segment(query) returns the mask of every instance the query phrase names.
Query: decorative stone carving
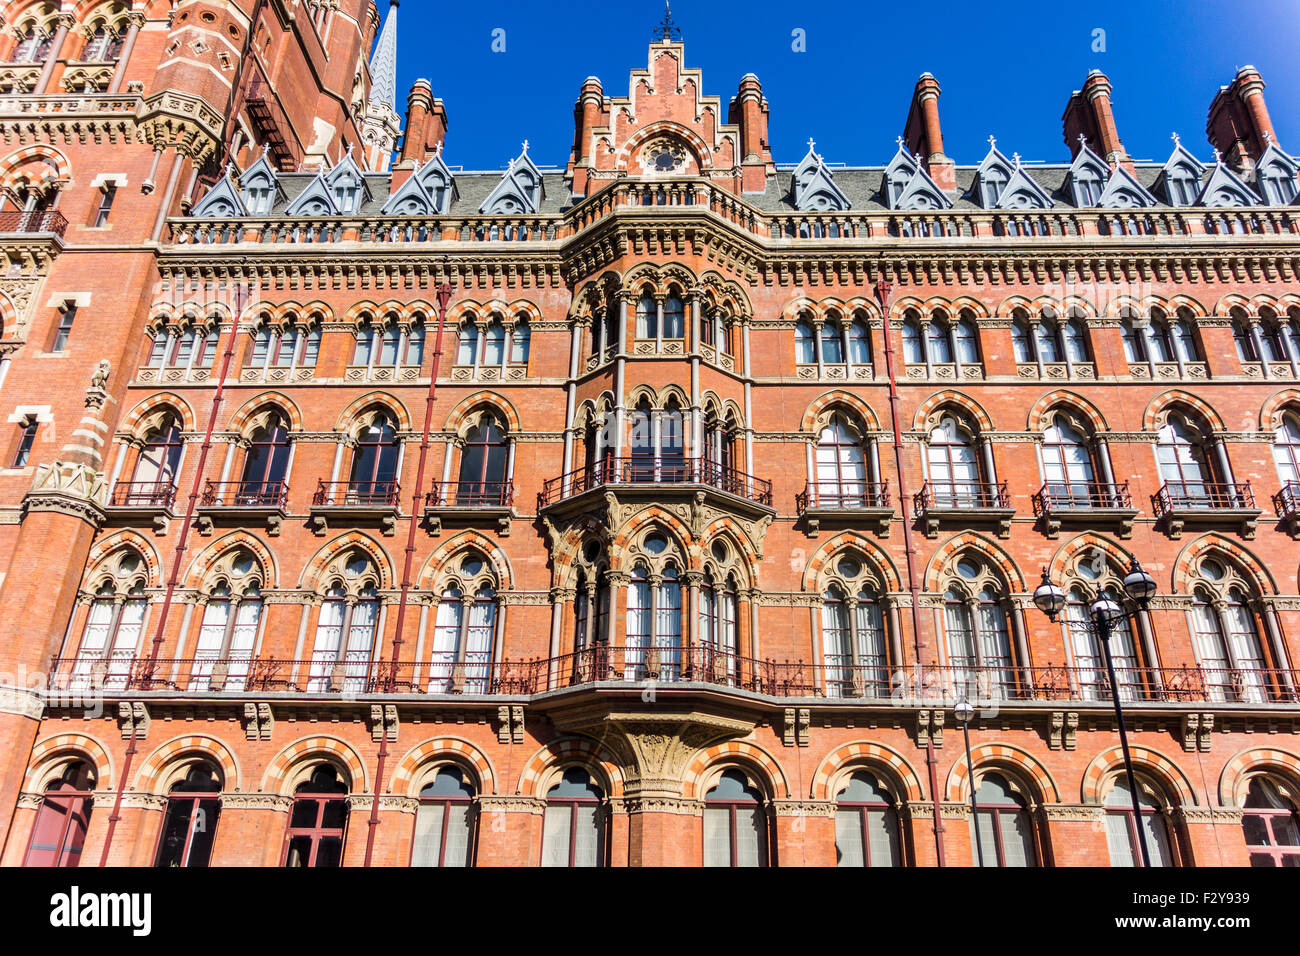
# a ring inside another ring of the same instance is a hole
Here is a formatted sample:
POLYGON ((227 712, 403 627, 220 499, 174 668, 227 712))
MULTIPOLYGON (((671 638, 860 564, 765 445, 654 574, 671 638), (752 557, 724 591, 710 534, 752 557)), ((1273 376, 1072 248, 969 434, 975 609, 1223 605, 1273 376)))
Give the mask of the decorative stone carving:
POLYGON ((1182 745, 1184 750, 1190 752, 1194 751, 1209 752, 1211 748, 1211 736, 1215 719, 1214 713, 1185 713, 1182 717, 1182 745))
POLYGON ((378 742, 382 738, 390 742, 396 742, 398 735, 399 719, 396 705, 391 704, 381 705, 375 704, 370 706, 370 719, 372 740, 378 742))
POLYGON ((498 742, 503 744, 524 742, 524 709, 522 705, 500 705, 497 710, 497 726, 498 742))
POLYGON ((943 727, 946 713, 942 710, 918 710, 916 718, 916 726, 915 735, 918 748, 924 746, 931 741, 936 748, 942 748, 943 738, 943 727))
POLYGON ((148 735, 150 724, 150 715, 148 709, 142 701, 119 701, 118 706, 118 714, 117 719, 123 739, 145 739, 148 735))
POLYGON ((247 740, 270 740, 274 724, 274 720, 270 704, 266 702, 245 702, 243 710, 243 723, 247 740))
POLYGON ((788 747, 793 746, 807 747, 809 743, 810 731, 810 708, 785 708, 784 713, 784 728, 782 738, 783 744, 788 747))
POLYGON ((44 713, 45 703, 42 698, 31 692, 11 687, 0 687, 0 713, 12 714, 39 720, 44 713))
POLYGON ((32 487, 23 500, 24 514, 36 512, 56 512, 80 518, 97 527, 105 520, 104 509, 107 499, 107 485, 103 474, 82 463, 56 460, 38 465, 34 474, 32 487))

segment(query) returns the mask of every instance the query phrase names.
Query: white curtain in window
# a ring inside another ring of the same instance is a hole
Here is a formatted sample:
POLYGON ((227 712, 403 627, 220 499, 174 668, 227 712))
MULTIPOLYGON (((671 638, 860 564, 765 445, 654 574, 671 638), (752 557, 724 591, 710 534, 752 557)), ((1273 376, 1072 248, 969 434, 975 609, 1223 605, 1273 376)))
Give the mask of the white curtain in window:
POLYGON ((548 805, 545 810, 544 821, 543 848, 541 866, 546 867, 569 867, 570 831, 572 823, 572 805, 563 805, 548 805))
POLYGON ((124 603, 113 643, 105 686, 119 688, 125 686, 129 678, 133 659, 136 655, 143 626, 147 603, 144 599, 130 599, 124 603))
POLYGON ((651 596, 649 582, 643 578, 634 580, 629 584, 627 598, 625 674, 626 680, 637 680, 644 676, 645 649, 652 631, 650 618, 651 614, 651 596))
POLYGON ((704 839, 704 867, 731 867, 731 857, 730 809, 726 807, 712 807, 706 806, 703 815, 704 839))
POLYGON ((457 657, 462 615, 462 608, 459 591, 440 601, 437 609, 433 649, 431 661, 429 693, 447 693, 451 691, 454 666, 457 657))
POLYGON ((321 607, 312 655, 307 691, 317 693, 328 690, 330 674, 334 664, 337 660, 342 636, 342 626, 346 605, 340 600, 332 600, 324 603, 321 607))
POLYGON ((354 607, 350 625, 346 656, 344 691, 350 693, 358 693, 364 690, 372 652, 378 613, 378 602, 374 600, 365 600, 357 603, 354 607))
POLYGON ((229 661, 226 688, 233 690, 243 690, 255 646, 262 605, 262 600, 246 598, 239 604, 232 633, 228 656, 229 661))
POLYGON ((486 693, 488 689, 495 619, 496 606, 492 592, 485 589, 471 606, 467 632, 466 663, 466 691, 472 693, 486 693))
POLYGON ((220 653, 231 608, 230 600, 219 599, 209 601, 205 610, 194 654, 195 659, 190 686, 191 690, 206 690, 209 686, 209 681, 213 666, 220 653))

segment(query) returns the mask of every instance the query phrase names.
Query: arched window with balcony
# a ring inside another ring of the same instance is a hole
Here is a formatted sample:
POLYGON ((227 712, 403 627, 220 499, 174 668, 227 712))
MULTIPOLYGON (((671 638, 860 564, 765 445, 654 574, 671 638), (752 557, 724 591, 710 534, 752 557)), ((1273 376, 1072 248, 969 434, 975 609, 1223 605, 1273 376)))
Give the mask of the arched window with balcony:
POLYGON ((454 503, 459 506, 510 505, 510 449, 505 425, 496 413, 485 410, 465 434, 454 496, 439 503, 454 503))
POLYGON ((1221 449, 1203 419, 1188 410, 1174 409, 1168 413, 1157 434, 1156 455, 1163 483, 1162 493, 1174 507, 1202 507, 1229 503, 1237 498, 1228 485, 1230 478, 1222 474, 1219 469, 1221 449))
POLYGON ((766 803, 762 789, 743 770, 732 768, 723 771, 714 786, 706 792, 703 816, 703 864, 707 867, 765 867, 769 865, 769 832, 766 803))
POLYGON ((444 764, 421 789, 416 813, 410 865, 414 867, 469 867, 474 865, 478 824, 477 795, 474 783, 467 772, 453 764, 444 764))
POLYGON ((323 763, 314 768, 309 778, 297 786, 290 809, 290 816, 286 837, 285 868, 341 867, 348 820, 348 785, 342 773, 331 764, 323 763))
POLYGON ((160 867, 204 868, 209 866, 220 814, 222 785, 220 773, 206 761, 195 761, 181 778, 171 785, 154 865, 160 867))
POLYGON ((874 505, 873 489, 869 488, 866 443, 862 431, 841 412, 835 412, 819 433, 814 455, 815 470, 809 505, 830 508, 859 508, 874 505))
POLYGON ((1136 867, 1142 865, 1139 845, 1138 826, 1145 832, 1151 867, 1172 867, 1180 865, 1176 838, 1171 813, 1174 806, 1162 786, 1145 775, 1135 773, 1141 820, 1135 818, 1131 793, 1123 774, 1116 774, 1112 780, 1112 786, 1103 800, 1110 865, 1114 867, 1136 867))
POLYGON ((73 758, 44 789, 23 863, 24 867, 78 867, 87 831, 93 811, 94 790, 97 778, 94 767, 85 759, 73 758))
MULTIPOLYGON (((1300 413, 1294 408, 1288 408, 1282 413, 1279 425, 1275 430, 1272 452, 1280 483, 1283 487, 1300 485, 1300 413)), ((1292 493, 1300 493, 1300 487, 1292 487, 1292 493)))
POLYGON ((575 653, 575 678, 581 681, 591 679, 595 673, 595 647, 608 648, 611 638, 609 627, 610 587, 605 549, 599 540, 592 538, 584 542, 578 553, 578 572, 575 580, 573 649, 575 653))
POLYGON ((283 500, 292 454, 292 447, 286 419, 277 408, 266 412, 262 421, 252 431, 248 438, 248 446, 240 474, 240 481, 225 500, 236 506, 265 507, 280 504, 283 500))
POLYGON ((367 687, 375 654, 380 612, 379 573, 370 555, 358 549, 341 552, 329 562, 319 580, 324 581, 307 683, 308 693, 360 693, 367 687))
POLYGON ((849 549, 829 563, 823 589, 821 628, 821 644, 825 691, 828 696, 846 698, 859 697, 888 698, 890 690, 890 664, 895 662, 885 628, 879 577, 860 553, 849 549))
MULTIPOLYGON (((136 460, 130 481, 132 497, 143 496, 151 500, 173 491, 184 449, 179 417, 167 410, 146 434, 143 447, 136 460)), ((122 504, 132 504, 123 500, 122 504)))
POLYGON ((985 772, 977 776, 976 797, 978 812, 971 824, 972 851, 976 850, 975 841, 979 840, 979 853, 972 853, 978 859, 981 854, 984 867, 1036 867, 1041 864, 1036 848, 1035 823, 1019 781, 1013 782, 1013 778, 997 772, 985 772))
POLYGON ((953 414, 944 414, 930 433, 926 453, 928 503, 938 508, 976 508, 993 506, 997 496, 993 493, 994 476, 985 473, 983 449, 976 428, 966 419, 953 414))
POLYGON ((400 455, 400 448, 393 419, 386 410, 375 410, 368 415, 358 431, 350 469, 346 497, 347 503, 368 504, 396 503, 398 466, 400 455))
POLYGON ((489 693, 492 686, 492 662, 497 644, 498 612, 497 579, 489 561, 477 551, 471 551, 450 564, 453 570, 445 576, 438 607, 430 672, 430 693, 489 693))
POLYGON ((10 62, 20 64, 43 63, 49 55, 53 43, 54 33, 54 25, 52 18, 46 22, 38 24, 34 21, 29 21, 18 28, 18 41, 10 56, 10 62))
POLYGON ((735 676, 735 657, 738 653, 737 630, 737 582, 734 573, 722 574, 709 567, 705 573, 700 584, 699 629, 700 652, 697 656, 702 664, 706 678, 716 678, 721 669, 716 666, 720 662, 728 674, 735 676))
POLYGON ((725 483, 736 468, 736 445, 739 426, 731 412, 724 417, 715 404, 710 403, 706 408, 704 423, 704 452, 706 481, 716 484, 725 483))
POLYGON ((1112 573, 1108 582, 1100 588, 1077 584, 1067 590, 1062 622, 1073 667, 1073 675, 1079 695, 1085 700, 1107 700, 1111 696, 1103 649, 1090 609, 1099 597, 1104 597, 1124 608, 1126 613, 1110 625, 1110 651, 1121 701, 1143 699, 1146 683, 1130 621, 1128 602, 1112 573))
POLYGON ((681 678, 682 622, 682 590, 680 577, 683 561, 667 534, 652 526, 629 551, 632 567, 626 598, 626 638, 623 663, 624 679, 636 681, 651 677, 663 680, 677 680, 681 678))
POLYGON ((865 769, 853 771, 836 796, 835 833, 837 865, 841 867, 900 867, 904 865, 902 829, 897 808, 900 803, 879 775, 865 769))
POLYGON ((1251 776, 1244 804, 1242 824, 1251 867, 1300 867, 1300 815, 1297 811, 1296 788, 1290 781, 1264 774, 1251 776))
POLYGON ((1285 676, 1277 671, 1286 668, 1286 661, 1272 662, 1266 652, 1256 611, 1252 607, 1253 586, 1237 568, 1221 557, 1212 554, 1202 558, 1197 568, 1197 579, 1192 587, 1191 621, 1193 644, 1205 683, 1205 689, 1211 700, 1262 703, 1275 699, 1285 686, 1285 676))
POLYGON ((582 767, 573 766, 564 770, 557 782, 548 790, 543 820, 541 863, 542 867, 600 867, 608 865, 607 852, 609 817, 605 803, 605 792, 593 779, 591 774, 582 767))
POLYGON ((207 572, 210 583, 200 598, 203 613, 194 652, 194 660, 189 690, 243 691, 258 641, 263 609, 262 587, 265 575, 260 563, 247 549, 239 547, 221 556, 207 572))
POLYGON ((1109 463, 1101 458, 1105 453, 1089 432, 1085 421, 1064 411, 1058 411, 1044 431, 1040 451, 1044 488, 1050 507, 1083 509, 1119 506, 1115 488, 1106 479, 1109 463))
POLYGON ((101 687, 119 689, 127 685, 143 636, 149 603, 145 589, 148 584, 146 565, 139 553, 131 548, 125 548, 112 554, 99 565, 88 579, 90 589, 88 610, 72 666, 71 681, 73 688, 81 689, 101 687))
POLYGON ((1005 581, 976 554, 965 552, 951 562, 945 574, 948 582, 944 592, 944 618, 947 672, 953 695, 971 700, 1014 697, 1019 689, 1009 625, 1009 616, 1018 612, 1007 600, 1008 589, 1005 581))

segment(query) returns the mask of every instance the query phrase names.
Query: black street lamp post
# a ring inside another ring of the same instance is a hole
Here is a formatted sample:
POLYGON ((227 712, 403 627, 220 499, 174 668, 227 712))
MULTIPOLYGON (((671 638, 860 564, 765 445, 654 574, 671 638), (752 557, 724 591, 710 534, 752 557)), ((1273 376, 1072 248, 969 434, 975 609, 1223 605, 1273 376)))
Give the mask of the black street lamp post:
POLYGON ((982 869, 984 865, 979 827, 975 774, 971 756, 968 725, 974 715, 975 707, 964 697, 954 706, 954 716, 962 724, 966 759, 971 790, 970 796, 974 836, 978 864, 982 869))
MULTIPOLYGON (((1143 829, 1141 809, 1126 732, 1120 690, 1116 678, 1110 646, 1110 638, 1114 624, 1123 618, 1125 613, 1120 604, 1102 592, 1089 608, 1089 615, 1096 629, 1106 664, 1112 699, 1116 716, 1127 782, 1135 815, 1134 820, 1143 866, 1149 868, 1151 864, 1146 835, 1143 829)), ((1124 592, 1141 608, 1145 610, 1156 589, 1156 582, 1141 566, 1135 556, 1130 556, 1131 566, 1123 581, 1124 592)), ((1046 566, 1042 572, 1042 582, 1033 594, 1034 603, 1054 622, 1065 606, 1064 590, 1050 580, 1046 566)))

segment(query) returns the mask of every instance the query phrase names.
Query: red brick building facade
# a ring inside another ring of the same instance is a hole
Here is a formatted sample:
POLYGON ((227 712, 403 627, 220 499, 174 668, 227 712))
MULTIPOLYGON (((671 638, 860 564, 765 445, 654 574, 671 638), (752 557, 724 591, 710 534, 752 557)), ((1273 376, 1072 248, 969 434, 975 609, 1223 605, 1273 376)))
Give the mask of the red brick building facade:
POLYGON ((8 259, 0 284, 0 724, 0 861, 7 865, 801 865, 1132 864, 1140 825, 1157 860, 1172 865, 1296 864, 1300 624, 1300 252, 1296 162, 1278 146, 1258 72, 1246 67, 1210 103, 1208 164, 1178 142, 1167 164, 1136 163, 1123 148, 1106 77, 1091 73, 1062 117, 1069 161, 1029 165, 997 148, 969 166, 944 152, 935 78, 921 76, 894 157, 884 166, 834 166, 810 148, 798 165, 777 165, 768 145, 768 98, 750 74, 729 101, 710 94, 677 40, 655 42, 623 91, 582 83, 567 164, 542 168, 524 148, 503 172, 456 168, 446 109, 425 80, 411 89, 403 122, 394 105, 397 13, 364 0, 5 3, 0 51, 0 245, 8 259), (1105 594, 1125 605, 1112 645, 1144 810, 1136 816, 1124 780, 1110 688, 1085 608, 1105 594), (1043 569, 1069 596, 1063 618, 1049 622, 1031 600, 1043 569), (1135 556, 1158 582, 1147 607, 1124 598, 1121 582, 1135 556), (969 766, 954 705, 974 703, 969 766))

